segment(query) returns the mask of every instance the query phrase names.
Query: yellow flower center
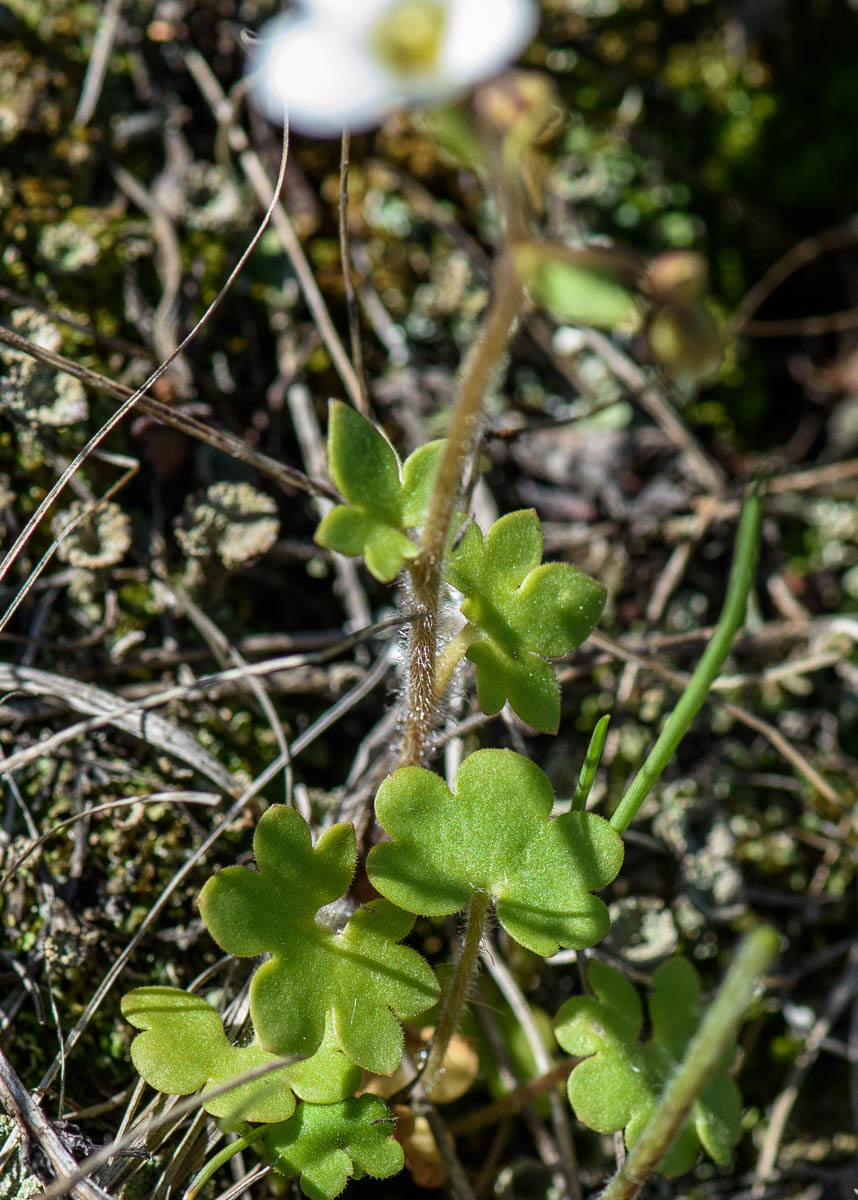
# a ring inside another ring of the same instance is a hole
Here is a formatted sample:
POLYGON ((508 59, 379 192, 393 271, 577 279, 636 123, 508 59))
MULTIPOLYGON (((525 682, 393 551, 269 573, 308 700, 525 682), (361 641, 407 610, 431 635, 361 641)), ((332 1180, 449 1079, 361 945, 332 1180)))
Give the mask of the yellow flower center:
POLYGON ((397 0, 375 27, 372 36, 372 45, 377 56, 388 68, 401 75, 413 75, 432 70, 437 64, 442 47, 446 13, 444 4, 436 0, 397 0))

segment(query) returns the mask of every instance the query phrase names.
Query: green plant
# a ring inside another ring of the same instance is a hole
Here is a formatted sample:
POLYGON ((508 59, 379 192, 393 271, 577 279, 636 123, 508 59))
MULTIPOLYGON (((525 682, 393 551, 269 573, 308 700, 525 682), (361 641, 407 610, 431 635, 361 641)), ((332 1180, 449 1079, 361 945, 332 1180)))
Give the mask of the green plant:
POLYGON ((459 635, 459 644, 467 643, 467 656, 476 666, 477 693, 482 710, 488 714, 498 713, 508 700, 514 712, 535 729, 556 734, 560 720, 560 691, 553 670, 544 658, 563 656, 577 648, 595 628, 604 606, 605 592, 601 585, 569 564, 555 563, 542 565, 542 530, 535 510, 510 513, 495 522, 485 537, 477 525, 472 524, 449 560, 448 579, 463 594, 462 611, 469 623, 459 635))
MULTIPOLYGON (((502 749, 480 749, 463 759, 452 787, 428 766, 441 703, 464 657, 476 667, 476 696, 485 715, 497 714, 506 703, 534 730, 556 734, 562 718, 560 688, 550 660, 571 653, 591 635, 602 613, 606 589, 569 563, 544 563, 541 525, 534 510, 508 513, 485 532, 471 522, 459 511, 483 397, 505 350, 525 294, 578 322, 630 329, 652 305, 693 342, 705 287, 696 261, 672 260, 673 284, 643 282, 641 265, 631 258, 552 245, 534 236, 516 171, 522 154, 514 127, 475 121, 507 224, 495 269, 493 299, 478 337, 465 359, 446 439, 420 447, 403 461, 372 421, 338 401, 330 407, 328 458, 330 477, 345 502, 328 511, 315 532, 318 545, 363 560, 380 583, 401 578, 409 632, 398 765, 379 786, 375 801, 376 824, 390 837, 361 854, 353 825, 337 823, 317 837, 296 810, 277 804, 262 814, 253 841, 257 869, 231 865, 209 879, 199 896, 202 919, 220 949, 241 960, 269 956, 250 973, 250 1042, 234 1046, 206 999, 169 988, 141 988, 126 994, 122 1011, 139 1031, 131 1050, 136 1069, 156 1090, 183 1095, 204 1087, 201 1104, 239 1138, 210 1162, 192 1192, 236 1150, 255 1145, 278 1172, 295 1177, 313 1200, 332 1200, 351 1177, 393 1175, 404 1163, 384 1102, 359 1092, 359 1069, 390 1076, 403 1064, 403 1024, 437 1005, 440 990, 433 969, 405 940, 416 918, 467 913, 463 944, 443 991, 432 1044, 406 1089, 419 1107, 443 1071, 445 1056, 463 1013, 490 910, 510 937, 537 956, 594 946, 609 932, 608 909, 594 892, 614 881, 623 861, 622 836, 698 711, 743 619, 754 571, 762 503, 754 492, 745 503, 725 608, 715 636, 646 762, 609 819, 585 809, 607 729, 604 719, 596 729, 569 807, 555 814, 554 790, 543 771, 523 755, 502 749), (359 866, 383 897, 358 906, 349 896, 359 866), (457 628, 450 615, 456 601, 466 624, 457 628)), ((557 1039, 568 1052, 589 1056, 569 1076, 569 1098, 581 1121, 607 1133, 623 1129, 632 1150, 666 1109, 677 1079, 685 1089, 669 1120, 648 1138, 648 1170, 685 1171, 702 1143, 718 1162, 726 1161, 738 1130, 739 1096, 722 1068, 752 985, 776 950, 767 934, 743 968, 743 988, 727 990, 720 1031, 697 1053, 699 982, 681 958, 659 968, 650 1005, 653 1037, 639 1047, 642 1012, 635 990, 615 971, 595 962, 587 976, 595 996, 573 997, 558 1013, 557 1039), (684 1005, 674 1020, 664 1000, 668 991, 684 1005)), ((696 373, 694 346, 681 345, 674 356, 686 375, 696 373)), ((706 324, 705 367, 709 370, 719 337, 706 324)))
MULTIPOLYGON (((404 1050, 400 1021, 432 1008, 439 993, 434 973, 416 951, 401 945, 417 915, 439 916, 468 910, 468 928, 421 1078, 428 1090, 441 1072, 447 1045, 460 1020, 490 903, 510 937, 538 955, 596 944, 610 928, 606 907, 593 892, 614 880, 623 860, 621 832, 654 783, 697 710, 738 626, 752 578, 760 505, 753 495, 746 506, 724 616, 711 646, 647 762, 610 821, 584 809, 606 730, 604 720, 596 730, 570 810, 552 816, 555 800, 549 778, 528 758, 508 750, 478 750, 463 761, 452 789, 434 771, 416 763, 402 765, 383 781, 375 801, 376 819, 391 839, 372 848, 365 863, 369 878, 384 898, 362 905, 342 926, 329 907, 349 890, 358 856, 354 828, 345 822, 327 829, 315 844, 305 819, 280 804, 266 810, 253 837, 257 869, 229 866, 210 879, 199 896, 202 918, 220 948, 241 959, 269 955, 250 978, 251 1043, 231 1045, 216 1011, 202 998, 170 988, 140 988, 125 995, 122 1011, 139 1032, 131 1052, 139 1073, 156 1089, 180 1095, 237 1079, 236 1088, 202 1101, 208 1111, 242 1132, 241 1144, 257 1144, 278 1171, 298 1175, 306 1195, 330 1200, 352 1174, 391 1174, 401 1167, 401 1151, 376 1123, 387 1119, 382 1101, 353 1100, 361 1069, 392 1075, 404 1050), (269 1074, 242 1084, 243 1073, 268 1066, 269 1074)), ((547 718, 534 726, 557 728, 560 690, 543 654, 560 654, 582 643, 599 619, 604 593, 597 583, 567 564, 541 564, 541 534, 535 512, 525 511, 500 518, 485 537, 473 524, 449 558, 445 576, 461 594, 469 625, 449 642, 443 677, 451 677, 450 659, 467 651, 477 666, 477 694, 485 711, 497 711, 495 685, 526 716, 529 702, 547 718), (530 692, 506 684, 520 668, 530 692)), ((633 1147, 698 1026, 699 983, 691 966, 679 959, 664 963, 654 978, 651 1039, 638 1047, 643 1012, 634 990, 615 969, 594 961, 587 975, 594 995, 571 999, 558 1013, 557 1038, 567 1052, 589 1056, 569 1076, 569 1098, 581 1121, 604 1132, 622 1129, 633 1147)), ((658 1167, 669 1175, 689 1169, 700 1143, 722 1164, 738 1132, 739 1090, 723 1071, 731 1052, 725 1047, 719 1072, 700 1078, 691 1119, 661 1156, 658 1167)), ((379 460, 387 462, 391 487, 402 488, 392 448, 358 415, 336 406, 331 413, 338 435, 331 453, 332 474, 354 498, 369 497, 379 460)), ((440 444, 434 443, 423 457, 425 479, 435 476, 440 444)), ((427 484, 414 508, 399 505, 415 521, 431 494, 427 484)), ((406 562, 420 555, 412 542, 406 562)))
POLYGON ((516 941, 539 955, 550 956, 561 946, 580 948, 594 944, 607 934, 609 923, 606 906, 590 892, 611 882, 622 865, 622 842, 606 820, 594 814, 574 811, 552 819, 553 792, 547 776, 527 758, 507 750, 481 750, 466 757, 457 775, 454 793, 437 774, 420 767, 401 767, 383 782, 376 798, 376 817, 392 840, 373 847, 367 861, 368 876, 379 891, 407 911, 427 915, 443 915, 464 910, 477 896, 494 900, 499 922, 516 941))
MULTIPOLYGON (((571 1054, 585 1059, 572 1070, 568 1082, 569 1101, 580 1121, 603 1134, 623 1130, 627 1148, 633 1147, 657 1105, 659 1096, 678 1065, 701 1020, 699 976, 688 961, 678 957, 664 962, 655 972, 648 1004, 651 1035, 643 1045, 637 1044, 643 1024, 643 1011, 637 992, 618 970, 597 960, 588 966, 587 977, 592 994, 567 1000, 557 1014, 556 1034, 559 1044, 571 1054)), ((740 1135, 741 1097, 735 1082, 726 1072, 735 1054, 735 1046, 728 1046, 720 1069, 709 1078, 681 1132, 658 1166, 665 1175, 681 1175, 693 1164, 701 1144, 716 1162, 725 1166, 740 1135)))
POLYGON ((327 513, 316 531, 316 541, 322 546, 349 556, 363 556, 368 569, 380 582, 390 582, 399 574, 404 560, 415 558, 419 550, 407 532, 423 524, 443 444, 438 440, 418 448, 402 465, 391 446, 372 424, 342 402, 334 401, 330 408, 328 451, 331 476, 338 489, 350 503, 336 506, 327 513))

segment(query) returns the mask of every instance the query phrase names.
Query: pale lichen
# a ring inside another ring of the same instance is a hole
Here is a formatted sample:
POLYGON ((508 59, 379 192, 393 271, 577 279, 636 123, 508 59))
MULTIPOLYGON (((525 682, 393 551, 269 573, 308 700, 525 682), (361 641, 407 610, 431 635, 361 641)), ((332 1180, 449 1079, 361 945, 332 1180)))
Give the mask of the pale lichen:
POLYGON ((44 228, 39 239, 39 251, 41 256, 55 269, 64 273, 72 274, 94 265, 99 260, 100 250, 97 238, 80 222, 70 218, 44 228))
POLYGON ((65 528, 70 530, 59 542, 57 553, 59 559, 73 567, 92 571, 112 566, 121 561, 131 544, 131 520, 115 502, 108 502, 94 506, 88 506, 82 502, 76 501, 55 517, 52 526, 55 536, 61 536, 65 528))
MULTIPOLYGON (((33 1175, 28 1172, 21 1161, 19 1155, 12 1154, 6 1157, 0 1177, 0 1200, 28 1200, 44 1190, 44 1185, 33 1175)), ((0 1115, 0 1144, 5 1144, 8 1138, 16 1132, 16 1123, 8 1117, 0 1115)))
MULTIPOLYGON (((85 391, 79 380, 59 372, 22 352, 3 345, 0 349, 0 363, 3 367, 0 377, 0 409, 6 408, 32 424, 53 427, 64 427, 86 419, 89 413, 85 391)), ((35 309, 23 307, 12 312, 12 329, 42 349, 55 353, 61 349, 62 340, 56 325, 35 309)))
POLYGON ((183 515, 176 523, 175 530, 177 540, 184 553, 202 565, 206 561, 218 563, 228 570, 234 570, 243 564, 264 554, 272 547, 279 533, 279 521, 274 500, 245 482, 221 482, 209 486, 203 495, 197 494, 188 498, 183 515))

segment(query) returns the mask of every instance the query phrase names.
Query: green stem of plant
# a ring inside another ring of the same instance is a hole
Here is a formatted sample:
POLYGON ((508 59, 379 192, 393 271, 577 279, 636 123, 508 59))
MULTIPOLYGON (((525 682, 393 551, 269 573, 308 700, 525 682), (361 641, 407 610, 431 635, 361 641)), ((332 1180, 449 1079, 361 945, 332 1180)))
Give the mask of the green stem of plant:
POLYGON ((234 1155, 247 1148, 260 1138, 265 1130, 265 1126, 251 1130, 248 1134, 241 1136, 227 1145, 207 1162, 194 1179, 184 1194, 183 1200, 195 1200, 195 1198, 208 1181, 222 1165, 231 1159, 234 1155))
POLYGON ((449 987, 444 998, 442 1010, 425 1064, 420 1077, 425 1094, 429 1096, 434 1085, 443 1072, 445 1058, 450 1041, 457 1029, 467 998, 484 931, 490 898, 488 893, 474 892, 468 910, 465 936, 449 987))
POLYGON ((494 277, 494 295, 481 331, 464 362, 459 389, 430 502, 418 556, 409 564, 411 598, 420 614, 412 625, 410 636, 407 705, 399 765, 420 765, 435 723, 439 694, 436 686, 437 630, 443 567, 451 523, 460 491, 464 466, 474 446, 481 406, 494 372, 505 351, 522 298, 522 289, 511 253, 506 252, 496 262, 494 277))
POLYGON ((448 642, 437 656, 435 674, 435 693, 438 700, 443 697, 451 682, 456 669, 469 648, 479 638, 479 630, 468 622, 459 633, 448 642))
POLYGON ((623 1166, 609 1183, 599 1200, 632 1200, 663 1158, 712 1072, 732 1041, 756 987, 778 952, 779 934, 770 926, 760 926, 745 937, 721 987, 688 1047, 685 1056, 668 1084, 655 1111, 632 1148, 623 1166))
POLYGON ((752 491, 743 504, 739 524, 732 567, 722 613, 711 640, 680 699, 644 763, 611 818, 611 824, 620 834, 626 830, 671 758, 703 703, 730 650, 734 637, 744 621, 747 599, 753 583, 758 553, 763 504, 757 491, 752 491))

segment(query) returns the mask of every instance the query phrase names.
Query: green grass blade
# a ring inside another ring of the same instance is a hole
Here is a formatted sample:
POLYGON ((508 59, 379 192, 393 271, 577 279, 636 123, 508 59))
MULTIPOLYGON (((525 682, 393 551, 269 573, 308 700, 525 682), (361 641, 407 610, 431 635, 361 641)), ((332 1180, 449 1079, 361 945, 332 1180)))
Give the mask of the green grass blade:
POLYGON ((620 834, 626 830, 668 763, 702 705, 730 650, 734 637, 744 621, 747 600, 754 578, 758 554, 762 509, 761 497, 755 488, 746 498, 741 511, 733 562, 723 611, 712 638, 685 690, 644 763, 611 818, 611 824, 620 834))

